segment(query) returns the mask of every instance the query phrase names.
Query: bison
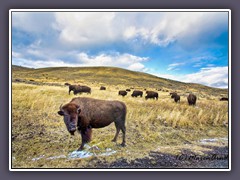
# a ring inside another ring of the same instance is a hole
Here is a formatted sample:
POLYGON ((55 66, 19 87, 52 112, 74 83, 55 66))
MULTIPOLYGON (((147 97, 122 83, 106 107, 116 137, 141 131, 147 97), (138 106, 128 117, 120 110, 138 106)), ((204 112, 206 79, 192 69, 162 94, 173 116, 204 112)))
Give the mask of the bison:
MULTIPOLYGON (((176 95, 177 93, 176 92, 172 92, 168 94, 170 95, 173 96, 171 95, 176 95)), ((173 98, 172 96, 171 98, 173 98)))
POLYGON ((101 85, 100 90, 106 90, 106 87, 102 86, 101 85))
POLYGON ((121 146, 125 146, 125 133, 126 131, 125 122, 127 110, 126 106, 123 102, 117 101, 109 101, 83 97, 78 97, 71 100, 71 101, 63 106, 61 104, 58 114, 62 116, 68 131, 73 136, 76 130, 80 132, 82 141, 78 151, 83 150, 84 144, 91 141, 92 128, 102 128, 107 126, 114 122, 116 129, 116 133, 112 141, 116 142, 120 129, 123 133, 121 146))
POLYGON ((74 95, 75 95, 79 93, 87 93, 91 94, 91 88, 87 86, 77 86, 73 91, 74 95))
POLYGON ((70 84, 66 82, 66 83, 63 84, 66 86, 70 86, 72 84, 70 84))
POLYGON ((142 97, 143 93, 143 92, 138 90, 134 90, 132 94, 130 95, 133 97, 137 97, 138 96, 142 97))
POLYGON ((73 91, 74 93, 74 90, 80 85, 69 85, 69 94, 70 96, 70 92, 73 91))
POLYGON ((118 92, 118 95, 122 95, 123 97, 127 95, 127 91, 121 90, 118 92))
POLYGON ((172 97, 176 103, 179 102, 180 102, 180 96, 176 93, 172 93, 171 99, 172 97))
POLYGON ((228 101, 228 97, 223 97, 219 99, 221 100, 219 101, 228 101))
POLYGON ((189 94, 187 98, 189 106, 190 105, 196 105, 196 101, 197 99, 196 95, 195 95, 191 93, 192 94, 189 94))
POLYGON ((157 101, 158 99, 158 93, 153 91, 146 91, 147 96, 145 96, 145 98, 146 100, 150 98, 151 98, 155 99, 155 97, 157 101))
POLYGON ((131 90, 130 89, 126 89, 126 91, 130 92, 131 90))

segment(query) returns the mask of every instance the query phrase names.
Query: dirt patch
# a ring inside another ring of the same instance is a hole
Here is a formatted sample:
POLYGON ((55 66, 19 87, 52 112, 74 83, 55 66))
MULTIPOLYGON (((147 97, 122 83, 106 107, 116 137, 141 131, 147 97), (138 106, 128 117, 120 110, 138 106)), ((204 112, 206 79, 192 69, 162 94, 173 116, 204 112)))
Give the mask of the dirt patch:
POLYGON ((174 155, 165 153, 151 151, 148 157, 146 157, 139 159, 131 160, 130 162, 123 158, 117 160, 109 164, 108 162, 104 161, 97 161, 95 165, 95 168, 129 168, 127 169, 134 168, 223 168, 227 169, 229 166, 228 147, 226 146, 222 147, 208 146, 206 147, 211 149, 210 151, 206 151, 205 150, 204 155, 200 155, 188 150, 184 150, 183 148, 182 152, 178 155, 174 155))

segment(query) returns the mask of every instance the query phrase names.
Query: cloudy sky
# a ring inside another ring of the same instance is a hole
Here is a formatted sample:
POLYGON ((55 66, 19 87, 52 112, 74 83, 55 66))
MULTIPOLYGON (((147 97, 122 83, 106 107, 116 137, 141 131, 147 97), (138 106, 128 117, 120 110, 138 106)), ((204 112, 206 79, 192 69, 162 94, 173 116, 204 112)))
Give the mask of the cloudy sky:
POLYGON ((213 87, 227 88, 228 84, 228 12, 162 12, 157 12, 12 12, 12 64, 35 68, 69 66, 73 67, 94 66, 111 66, 123 68, 131 70, 144 72, 158 76, 180 81, 198 83, 213 87))

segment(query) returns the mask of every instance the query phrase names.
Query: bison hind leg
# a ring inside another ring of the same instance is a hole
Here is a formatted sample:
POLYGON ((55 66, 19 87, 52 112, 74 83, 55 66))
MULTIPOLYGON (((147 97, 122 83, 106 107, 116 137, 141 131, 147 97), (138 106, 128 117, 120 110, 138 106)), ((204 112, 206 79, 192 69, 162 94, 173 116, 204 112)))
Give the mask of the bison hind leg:
POLYGON ((116 142, 117 140, 118 135, 120 131, 120 128, 117 123, 115 123, 116 131, 116 133, 112 141, 112 142, 116 142))
POLYGON ((125 140, 126 128, 124 124, 121 128, 122 134, 123 132, 123 137, 121 138, 123 138, 121 146, 124 147, 126 146, 125 142, 126 144, 125 140))

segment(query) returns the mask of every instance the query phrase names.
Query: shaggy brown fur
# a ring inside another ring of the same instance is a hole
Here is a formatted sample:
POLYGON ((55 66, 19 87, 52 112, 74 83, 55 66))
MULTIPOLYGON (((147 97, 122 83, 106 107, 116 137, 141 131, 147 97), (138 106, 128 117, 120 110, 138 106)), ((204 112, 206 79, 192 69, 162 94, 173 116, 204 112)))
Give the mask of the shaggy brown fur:
POLYGON ((73 135, 77 128, 79 132, 80 131, 82 139, 82 144, 78 150, 82 150, 85 144, 91 140, 91 136, 92 128, 102 128, 107 126, 114 122, 116 128, 116 132, 115 136, 112 141, 116 142, 118 135, 121 129, 123 135, 122 142, 121 146, 125 146, 125 135, 126 129, 125 125, 126 111, 127 111, 126 106, 123 102, 117 101, 110 101, 94 99, 93 98, 77 97, 79 98, 74 98, 68 103, 63 106, 58 113, 60 115, 64 115, 64 121, 67 127, 68 131, 73 135))
POLYGON ((220 101, 228 101, 228 98, 227 97, 224 97, 220 98, 220 101))
POLYGON ((123 96, 123 97, 127 95, 127 91, 123 90, 120 90, 118 94, 119 95, 123 96))
POLYGON ((189 94, 189 96, 187 98, 189 105, 196 105, 196 103, 197 97, 193 94, 189 94))
POLYGON ((79 85, 69 85, 69 94, 70 96, 70 92, 75 90, 75 88, 76 90, 79 85))
POLYGON ((174 98, 175 94, 176 95, 178 94, 176 92, 172 92, 168 94, 171 95, 171 98, 174 98))
POLYGON ((91 94, 91 88, 87 86, 78 86, 73 90, 74 94, 75 95, 79 93, 87 93, 91 94))
POLYGON ((155 99, 155 97, 157 101, 158 99, 158 93, 153 91, 146 91, 147 96, 145 96, 145 98, 146 100, 150 98, 151 98, 155 99))
POLYGON ((143 92, 138 90, 134 90, 131 96, 133 97, 137 97, 138 96, 142 97, 143 93, 143 92))
POLYGON ((68 86, 72 85, 66 82, 65 84, 64 82, 64 85, 68 86))
POLYGON ((102 86, 101 85, 100 90, 106 90, 106 87, 102 86))

